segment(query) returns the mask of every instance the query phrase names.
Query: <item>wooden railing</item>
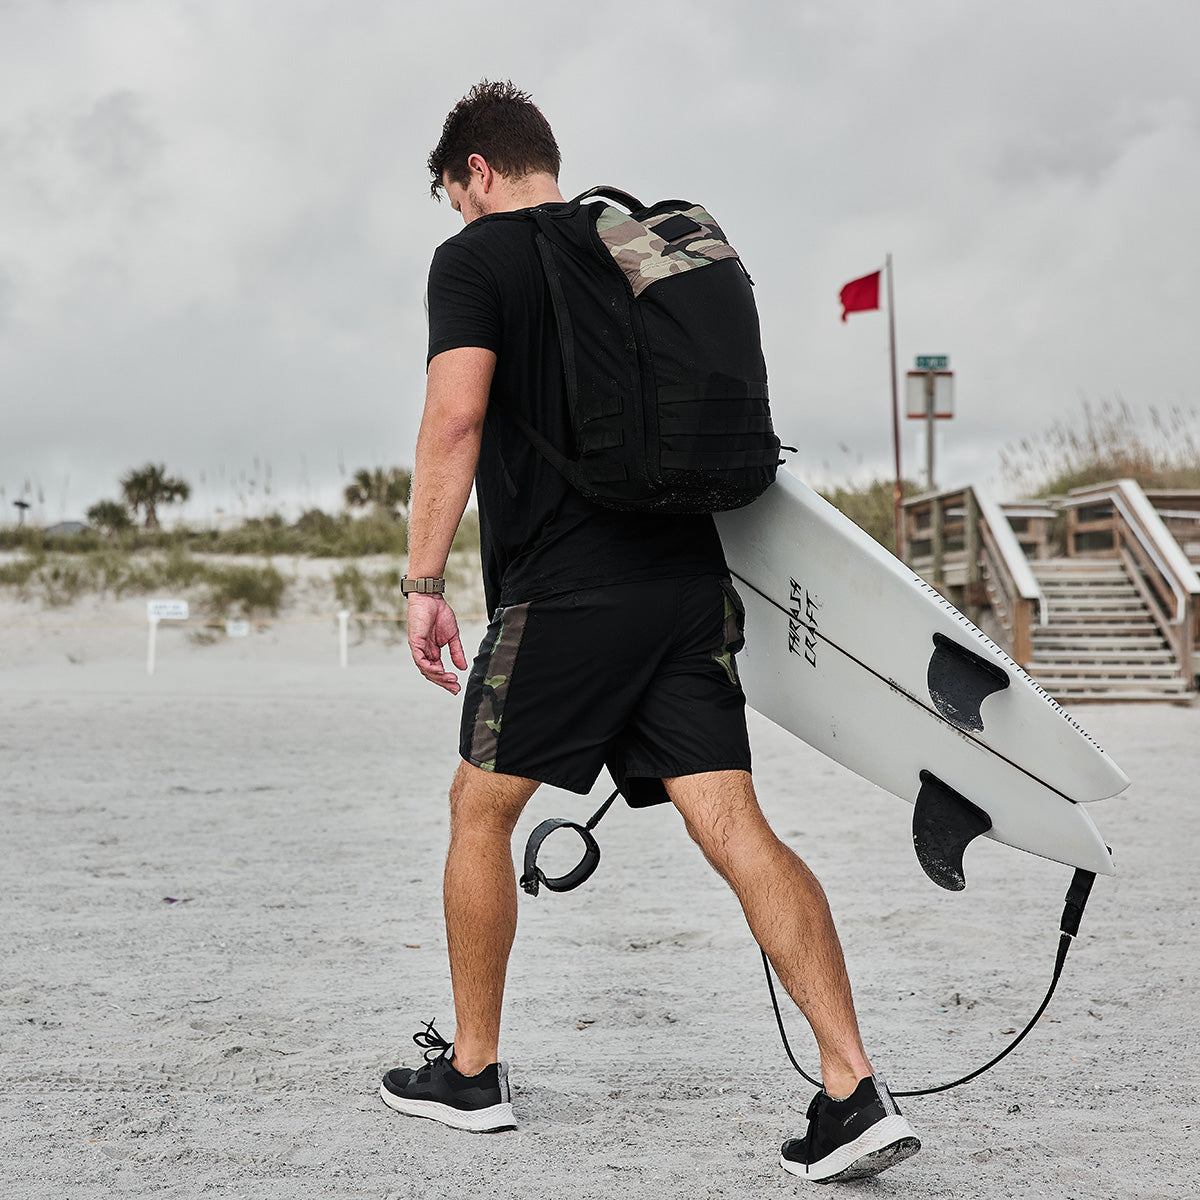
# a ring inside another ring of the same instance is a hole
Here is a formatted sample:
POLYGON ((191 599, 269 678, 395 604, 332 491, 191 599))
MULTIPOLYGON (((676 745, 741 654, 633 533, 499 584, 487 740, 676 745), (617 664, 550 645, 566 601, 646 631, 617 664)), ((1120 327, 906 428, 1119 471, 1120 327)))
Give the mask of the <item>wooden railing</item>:
POLYGON ((1027 559, 1041 561, 1053 557, 1056 551, 1055 529, 1059 516, 1058 510, 1047 502, 1002 502, 1001 508, 1027 559))
POLYGON ((1035 622, 1045 624, 1048 614, 1045 598, 1017 538, 1000 506, 976 489, 968 488, 927 494, 904 501, 906 562, 913 570, 961 606, 971 620, 978 621, 982 606, 990 605, 1009 653, 1021 666, 1028 666, 1032 656, 1032 631, 1035 622))
POLYGON ((1062 503, 1068 514, 1067 552, 1070 557, 1115 557, 1121 559, 1157 624, 1175 654, 1185 680, 1195 679, 1195 654, 1200 635, 1200 577, 1140 486, 1129 479, 1073 490, 1062 503))
POLYGON ((1162 520, 1167 529, 1179 544, 1192 565, 1200 564, 1200 490, 1192 489, 1186 490, 1146 489, 1146 495, 1162 520))
POLYGON ((968 564, 974 556, 967 554, 966 531, 972 522, 967 519, 968 496, 973 494, 970 488, 927 494, 904 501, 906 563, 928 582, 941 589, 946 586, 961 587, 967 582, 968 564))

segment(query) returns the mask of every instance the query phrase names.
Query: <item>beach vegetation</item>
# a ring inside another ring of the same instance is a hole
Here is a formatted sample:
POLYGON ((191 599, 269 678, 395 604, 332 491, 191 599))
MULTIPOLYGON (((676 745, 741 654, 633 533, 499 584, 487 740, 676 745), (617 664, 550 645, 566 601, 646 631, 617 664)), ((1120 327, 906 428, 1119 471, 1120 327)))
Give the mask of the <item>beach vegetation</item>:
POLYGON ((1147 489, 1200 489, 1200 415, 1193 409, 1152 407, 1138 412, 1118 396, 1096 404, 1083 400, 1080 412, 1073 418, 1055 421, 1041 432, 1005 446, 1000 453, 1001 472, 1008 488, 1024 498, 1064 495, 1073 489, 1130 477, 1147 489))
POLYGON ((0 562, 0 587, 7 587, 14 588, 23 593, 28 587, 30 581, 36 574, 43 560, 43 555, 27 557, 15 558, 8 561, 0 562))
POLYGON ((84 594, 119 599, 129 595, 149 595, 162 592, 196 596, 214 616, 251 616, 278 613, 285 596, 288 581, 271 565, 213 563, 177 549, 166 554, 132 555, 106 547, 89 554, 39 553, 0 562, 0 587, 12 588, 21 600, 38 599, 47 606, 67 605, 84 594))
MULTIPOLYGON (((894 480, 875 478, 860 484, 851 482, 821 491, 823 497, 884 547, 894 554, 896 547, 894 509, 894 480)), ((904 481, 904 496, 916 495, 920 489, 911 481, 904 481)))
POLYGON ((331 580, 333 585, 335 598, 341 607, 357 613, 371 612, 374 602, 373 592, 367 575, 354 563, 332 574, 331 580))
MULTIPOLYGON (((32 526, 0 528, 0 549, 36 554, 50 551, 88 555, 103 550, 118 550, 126 554, 184 552, 268 557, 282 555, 311 558, 354 558, 372 555, 403 555, 407 553, 407 522, 371 511, 359 516, 346 512, 330 514, 312 508, 291 524, 278 514, 250 518, 231 528, 185 526, 151 529, 133 526, 101 533, 99 528, 50 537, 45 530, 32 526)), ((455 543, 458 548, 478 546, 478 524, 473 512, 465 518, 455 543)))
POLYGON ((159 528, 158 506, 187 500, 192 492, 190 486, 185 480, 167 476, 165 464, 146 463, 143 467, 131 470, 119 481, 125 502, 134 514, 142 513, 146 530, 159 528))
POLYGON ((120 501, 109 499, 99 501, 88 508, 86 515, 88 523, 110 537, 132 527, 134 522, 128 507, 120 501))
MULTIPOLYGON (((406 607, 400 588, 402 573, 398 566, 374 571, 366 571, 356 564, 351 564, 332 575, 331 580, 336 600, 341 607, 354 613, 358 619, 360 635, 366 635, 366 624, 364 618, 374 618, 389 622, 403 622, 406 607)), ((389 637, 396 627, 390 626, 389 637)))
POLYGON ((203 604, 209 615, 215 618, 249 618, 278 615, 287 590, 287 579, 272 565, 254 566, 246 564, 221 565, 205 564, 200 576, 205 589, 203 604))
POLYGON ((403 468, 392 468, 357 469, 343 493, 345 502, 350 508, 367 508, 396 520, 403 519, 407 513, 411 486, 411 471, 403 468))

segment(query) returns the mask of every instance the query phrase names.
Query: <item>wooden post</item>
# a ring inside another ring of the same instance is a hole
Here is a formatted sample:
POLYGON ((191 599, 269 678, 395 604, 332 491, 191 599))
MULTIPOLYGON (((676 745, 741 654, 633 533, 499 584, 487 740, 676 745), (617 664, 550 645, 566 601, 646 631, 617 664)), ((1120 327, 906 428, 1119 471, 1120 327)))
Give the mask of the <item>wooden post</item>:
POLYGON ((966 611, 969 620, 977 625, 981 614, 981 606, 978 600, 978 585, 982 578, 980 555, 979 507, 973 489, 968 487, 965 492, 965 521, 964 540, 965 564, 966 571, 964 593, 967 602, 966 611))
POLYGON ((1013 659, 1023 668, 1027 669, 1032 659, 1032 602, 1026 598, 1015 595, 1013 606, 1013 659))
POLYGON ((1195 667, 1194 663, 1196 614, 1196 596, 1188 594, 1183 620, 1180 623, 1180 636, 1179 659, 1181 673, 1188 684, 1190 691, 1195 685, 1195 667))
POLYGON ((932 582, 939 587, 944 583, 944 519, 943 496, 934 496, 931 501, 931 526, 932 582))

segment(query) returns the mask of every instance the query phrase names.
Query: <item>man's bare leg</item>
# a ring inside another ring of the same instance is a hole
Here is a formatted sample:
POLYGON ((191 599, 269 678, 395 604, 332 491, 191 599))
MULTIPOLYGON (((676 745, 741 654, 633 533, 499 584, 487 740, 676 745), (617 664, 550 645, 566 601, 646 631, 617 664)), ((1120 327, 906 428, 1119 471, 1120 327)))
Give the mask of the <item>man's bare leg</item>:
POLYGON ((740 901, 751 932, 767 954, 780 979, 812 1027, 820 1051, 821 1072, 826 1092, 833 1097, 850 1096, 859 1081, 873 1073, 861 1040, 843 954, 823 889, 802 860, 776 837, 759 808, 749 772, 721 771, 663 780, 669 795, 684 819, 688 832, 710 863, 730 885, 740 901))
POLYGON ((463 1074, 474 1075, 498 1058, 498 1045, 506 971, 517 922, 517 890, 511 850, 511 836, 523 808, 539 785, 531 780, 484 771, 462 761, 450 791, 451 834, 444 875, 444 907, 456 1022, 453 1066, 463 1074))

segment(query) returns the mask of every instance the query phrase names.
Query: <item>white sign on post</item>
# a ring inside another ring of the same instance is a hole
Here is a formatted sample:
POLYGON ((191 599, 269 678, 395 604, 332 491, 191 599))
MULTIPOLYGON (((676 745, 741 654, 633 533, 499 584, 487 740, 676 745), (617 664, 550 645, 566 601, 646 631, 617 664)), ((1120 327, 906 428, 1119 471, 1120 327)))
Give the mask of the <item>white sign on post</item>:
POLYGON ((954 377, 951 371, 909 371, 906 378, 906 418, 911 419, 927 419, 929 415, 929 399, 933 400, 933 418, 938 419, 951 419, 954 414, 954 377), (930 378, 932 378, 932 398, 930 394, 930 378))
POLYGON ((906 414, 909 419, 924 419, 926 423, 926 488, 931 492, 935 490, 934 466, 934 420, 954 417, 954 374, 948 368, 948 356, 940 355, 917 356, 917 370, 908 371, 906 385, 906 414))
POLYGON ((147 606, 149 620, 187 620, 189 616, 189 606, 187 600, 149 600, 147 606))
POLYGON ((161 620, 187 620, 189 615, 188 601, 183 600, 149 600, 146 605, 149 625, 147 659, 147 674, 153 675, 155 668, 157 627, 161 620))

